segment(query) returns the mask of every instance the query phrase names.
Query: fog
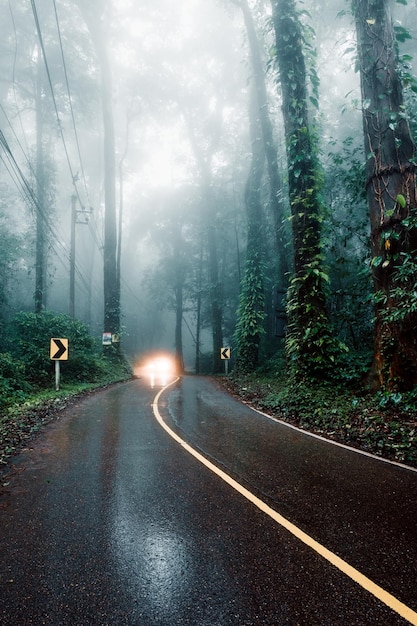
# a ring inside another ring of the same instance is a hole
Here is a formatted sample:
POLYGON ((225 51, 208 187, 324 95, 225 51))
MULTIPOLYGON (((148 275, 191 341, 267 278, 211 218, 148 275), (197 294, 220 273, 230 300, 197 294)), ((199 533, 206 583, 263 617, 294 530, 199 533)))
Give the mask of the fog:
MULTIPOLYGON (((76 314, 99 339, 104 328, 103 260, 106 235, 106 205, 109 201, 109 163, 114 162, 115 237, 120 248, 120 326, 123 349, 132 358, 156 350, 175 351, 179 297, 182 309, 182 340, 185 368, 194 370, 197 351, 203 360, 213 350, 210 301, 214 244, 222 296, 223 345, 232 345, 246 250, 245 186, 250 162, 249 93, 253 78, 247 35, 239 1, 167 0, 91 0, 83 7, 84 0, 0 0, 1 57, 0 64, 0 124, 3 138, 0 163, 1 225, 9 233, 20 237, 19 252, 10 271, 2 315, 7 320, 16 310, 34 310, 37 216, 47 223, 43 305, 47 310, 76 314), (71 245, 75 254, 75 280, 72 306, 70 299, 71 245), (105 126, 102 104, 111 113, 113 128, 105 126), (109 154, 108 142, 114 132, 113 154, 109 154), (70 236, 75 211, 75 242, 70 236), (104 71, 103 58, 108 62, 109 75, 104 71)), ((359 78, 354 68, 355 40, 348 2, 324 1, 303 3, 311 47, 317 51, 315 65, 319 80, 320 108, 311 112, 318 120, 324 168, 332 141, 340 147, 349 135, 362 146, 359 78)), ((263 55, 270 112, 281 168, 285 172, 285 153, 280 94, 276 70, 270 62, 272 42, 270 2, 259 0, 249 2, 263 55)), ((273 243, 273 220, 267 209, 267 193, 264 189, 266 236, 259 244, 268 256, 269 293, 280 287, 273 243)), ((414 7, 396 6, 398 24, 408 18, 414 7)), ((286 197, 285 173, 282 194, 286 197)))

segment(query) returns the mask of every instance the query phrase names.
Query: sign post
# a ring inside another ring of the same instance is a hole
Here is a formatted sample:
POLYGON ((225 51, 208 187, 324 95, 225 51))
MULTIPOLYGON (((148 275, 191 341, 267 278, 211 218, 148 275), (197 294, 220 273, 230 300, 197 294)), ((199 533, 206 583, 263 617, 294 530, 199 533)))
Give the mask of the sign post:
POLYGON ((55 387, 56 391, 59 391, 60 387, 60 362, 61 361, 57 360, 55 362, 55 387))
POLYGON ((228 372, 228 367, 229 361, 231 357, 231 349, 228 347, 223 347, 225 348, 221 348, 221 359, 225 361, 225 373, 227 376, 228 372))
POLYGON ((68 339, 56 338, 51 338, 50 343, 50 359, 55 361, 55 387, 56 391, 59 391, 60 385, 60 360, 68 360, 68 339))

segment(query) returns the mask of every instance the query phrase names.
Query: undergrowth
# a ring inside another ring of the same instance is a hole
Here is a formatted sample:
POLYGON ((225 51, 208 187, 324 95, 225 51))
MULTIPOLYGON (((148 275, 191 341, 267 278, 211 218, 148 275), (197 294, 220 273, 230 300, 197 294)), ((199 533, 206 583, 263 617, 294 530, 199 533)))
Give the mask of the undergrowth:
POLYGON ((235 396, 262 411, 298 427, 342 443, 385 458, 417 467, 417 392, 405 394, 377 394, 373 395, 360 391, 350 390, 334 383, 321 383, 306 381, 297 383, 285 377, 274 377, 259 373, 247 375, 232 375, 223 379, 224 384, 235 396))

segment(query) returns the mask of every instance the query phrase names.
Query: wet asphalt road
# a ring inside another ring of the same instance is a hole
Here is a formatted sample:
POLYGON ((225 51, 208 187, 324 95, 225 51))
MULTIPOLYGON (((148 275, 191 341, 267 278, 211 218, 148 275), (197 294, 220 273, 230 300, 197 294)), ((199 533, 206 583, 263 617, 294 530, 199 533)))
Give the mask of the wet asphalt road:
MULTIPOLYGON (((3 487, 0 502, 0 624, 6 626, 33 624, 65 625, 210 626, 297 626, 401 625, 409 623, 252 505, 170 438, 153 417, 152 404, 156 391, 144 379, 108 389, 81 402, 70 409, 36 441, 35 445, 15 459, 11 474, 2 476, 3 487)), ((159 411, 178 434, 270 506, 408 606, 417 611, 417 473, 334 446, 263 417, 229 397, 212 379, 187 377, 162 394, 159 411)))

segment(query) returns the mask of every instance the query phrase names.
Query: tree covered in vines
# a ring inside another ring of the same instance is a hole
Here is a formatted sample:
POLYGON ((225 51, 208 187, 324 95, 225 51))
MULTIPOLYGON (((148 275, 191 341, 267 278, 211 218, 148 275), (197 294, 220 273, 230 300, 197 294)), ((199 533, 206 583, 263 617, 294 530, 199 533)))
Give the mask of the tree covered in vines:
POLYGON ((375 316, 373 378, 373 387, 390 391, 411 389, 417 382, 417 304, 416 285, 417 263, 417 205, 415 149, 405 109, 398 54, 398 39, 403 40, 407 35, 403 27, 396 31, 393 25, 389 0, 354 0, 353 7, 356 24, 359 64, 361 80, 363 121, 366 161, 366 189, 370 214, 373 280, 375 293, 375 316))
POLYGON ((261 193, 261 186, 264 169, 265 153, 260 131, 260 122, 258 114, 258 102, 255 88, 252 87, 249 118, 251 135, 252 156, 250 168, 245 189, 245 202, 247 218, 247 242, 245 272, 239 302, 235 335, 237 346, 236 370, 244 372, 252 371, 258 365, 261 340, 265 332, 264 324, 265 318, 265 266, 262 242, 264 238, 263 225, 263 211, 261 193))
MULTIPOLYGON (((276 45, 275 51, 282 97, 282 108, 285 131, 294 256, 294 272, 289 289, 287 353, 290 359, 294 373, 301 376, 307 375, 322 376, 331 370, 340 346, 333 338, 326 309, 326 296, 328 277, 324 269, 321 233, 323 216, 320 198, 320 174, 312 126, 309 116, 309 102, 317 103, 316 98, 308 94, 308 76, 305 53, 303 27, 294 0, 272 0, 273 20, 276 45)), ((317 87, 317 76, 313 75, 313 86, 317 87)))

